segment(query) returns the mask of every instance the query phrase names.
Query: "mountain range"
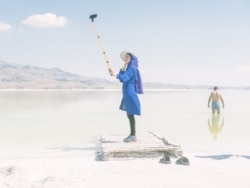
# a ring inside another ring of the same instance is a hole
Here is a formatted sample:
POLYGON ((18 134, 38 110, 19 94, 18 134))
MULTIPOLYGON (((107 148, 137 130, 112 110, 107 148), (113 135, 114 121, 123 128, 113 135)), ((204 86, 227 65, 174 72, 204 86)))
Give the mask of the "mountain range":
POLYGON ((71 73, 64 71, 58 68, 54 68, 48 69, 35 66, 25 65, 24 66, 0 61, 0 89, 102 89, 107 87, 110 88, 115 88, 119 85, 115 82, 112 82, 104 79, 91 77, 87 77, 81 76, 71 73))
MULTIPOLYGON (((82 76, 65 71, 58 68, 51 68, 51 69, 34 66, 26 65, 19 65, 2 61, 0 61, 0 89, 121 89, 121 84, 117 81, 109 81, 105 79, 101 78, 90 77, 82 76)), ((145 89, 206 89, 210 89, 214 86, 200 85, 193 86, 187 85, 180 85, 164 83, 146 82, 148 83, 143 83, 145 89)), ((219 87, 226 89, 250 89, 250 85, 246 87, 219 87)))

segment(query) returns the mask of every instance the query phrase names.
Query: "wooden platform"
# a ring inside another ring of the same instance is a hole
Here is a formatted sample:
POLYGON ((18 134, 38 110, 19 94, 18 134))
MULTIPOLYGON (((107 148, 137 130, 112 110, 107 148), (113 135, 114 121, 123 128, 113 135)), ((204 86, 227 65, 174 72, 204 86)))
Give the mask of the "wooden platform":
POLYGON ((137 142, 128 142, 130 143, 123 142, 124 136, 125 135, 103 135, 100 139, 100 159, 104 161, 108 160, 126 158, 145 158, 158 157, 166 155, 177 157, 182 156, 183 153, 180 146, 168 143, 168 141, 164 138, 162 138, 152 133, 145 133, 147 134, 143 134, 137 135, 137 142))

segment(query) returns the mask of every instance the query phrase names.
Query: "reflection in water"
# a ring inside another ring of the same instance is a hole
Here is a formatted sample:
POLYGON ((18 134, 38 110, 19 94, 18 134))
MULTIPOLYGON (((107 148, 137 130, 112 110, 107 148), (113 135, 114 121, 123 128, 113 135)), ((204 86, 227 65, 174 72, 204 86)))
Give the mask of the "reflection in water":
POLYGON ((220 132, 221 132, 224 125, 224 117, 221 118, 221 114, 212 114, 211 119, 211 121, 208 117, 208 124, 209 130, 213 136, 213 138, 216 140, 217 139, 220 132))
MULTIPOLYGON (((44 91, 27 91, 0 91, 0 149, 25 148, 59 148, 64 147, 81 148, 83 143, 87 143, 96 139, 97 136, 102 134, 107 128, 108 123, 110 119, 114 120, 114 112, 117 111, 117 101, 110 105, 110 101, 120 100, 120 93, 113 91, 109 92, 77 90, 44 91)), ((109 129, 114 130, 119 127, 115 124, 109 129)), ((118 114, 116 118, 117 122, 121 122, 118 114)))
POLYGON ((84 101, 102 96, 101 94, 97 92, 85 91, 49 91, 43 90, 45 91, 0 91, 0 117, 5 114, 14 113, 12 112, 32 111, 43 108, 47 108, 49 107, 54 108, 58 108, 71 103, 77 103, 81 101, 84 101))

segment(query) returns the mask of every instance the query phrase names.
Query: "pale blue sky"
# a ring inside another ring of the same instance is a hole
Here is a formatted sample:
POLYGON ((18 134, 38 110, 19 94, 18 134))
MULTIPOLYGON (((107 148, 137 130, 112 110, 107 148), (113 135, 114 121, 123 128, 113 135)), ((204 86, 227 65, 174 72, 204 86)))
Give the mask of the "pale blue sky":
POLYGON ((89 1, 83 0, 0 0, 0 60, 21 65, 30 65, 48 68, 58 67, 66 71, 85 76, 93 76, 113 80, 108 74, 106 65, 89 17, 93 13, 98 14, 95 23, 104 45, 111 67, 118 71, 122 64, 119 55, 121 51, 126 50, 133 52, 139 58, 141 73, 144 81, 164 82, 178 84, 189 84, 193 85, 200 84, 238 86, 250 85, 250 0, 132 0, 121 1, 117 0, 93 0, 89 1))

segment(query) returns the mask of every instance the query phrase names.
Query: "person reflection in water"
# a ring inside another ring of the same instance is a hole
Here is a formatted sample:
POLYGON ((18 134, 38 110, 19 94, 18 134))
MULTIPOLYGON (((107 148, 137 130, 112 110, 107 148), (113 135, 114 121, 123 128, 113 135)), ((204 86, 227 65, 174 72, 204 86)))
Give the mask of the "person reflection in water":
POLYGON ((212 120, 208 119, 208 124, 209 130, 213 136, 213 137, 215 140, 218 139, 218 136, 224 126, 224 118, 221 119, 221 115, 219 114, 212 114, 211 119, 212 120))

